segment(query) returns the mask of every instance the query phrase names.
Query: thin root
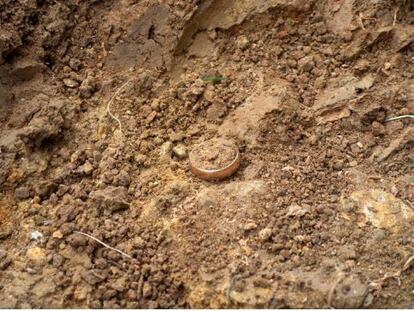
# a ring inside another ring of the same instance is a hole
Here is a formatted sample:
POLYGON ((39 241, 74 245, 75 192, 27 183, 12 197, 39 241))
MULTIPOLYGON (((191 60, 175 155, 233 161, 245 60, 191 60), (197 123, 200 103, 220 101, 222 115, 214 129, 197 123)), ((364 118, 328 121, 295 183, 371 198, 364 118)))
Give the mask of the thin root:
POLYGON ((134 259, 131 256, 118 249, 112 247, 96 238, 88 234, 78 231, 74 231, 74 232, 85 236, 97 242, 107 248, 119 253, 120 254, 130 259, 134 259))
POLYGON ((393 23, 393 27, 395 27, 397 19, 397 16, 399 9, 397 8, 394 13, 393 23))
POLYGON ((414 120, 414 115, 403 115, 399 116, 393 117, 386 119, 386 122, 391 121, 403 119, 408 118, 413 118, 414 120))
POLYGON ((413 254, 405 263, 402 269, 394 273, 390 274, 386 273, 383 278, 374 281, 369 284, 369 286, 373 288, 378 290, 381 289, 385 281, 389 279, 394 278, 398 281, 398 286, 401 286, 401 279, 400 279, 402 272, 403 272, 409 269, 411 265, 414 261, 414 256, 413 254))
POLYGON ((406 262, 403 267, 402 271, 405 271, 410 268, 411 265, 414 260, 414 255, 410 257, 406 262))
POLYGON ((117 90, 108 102, 107 107, 107 111, 108 115, 118 123, 121 134, 123 134, 122 128, 122 124, 120 120, 114 115, 112 113, 110 109, 110 107, 115 98, 119 95, 124 88, 129 84, 132 79, 132 78, 128 80, 121 86, 117 90))

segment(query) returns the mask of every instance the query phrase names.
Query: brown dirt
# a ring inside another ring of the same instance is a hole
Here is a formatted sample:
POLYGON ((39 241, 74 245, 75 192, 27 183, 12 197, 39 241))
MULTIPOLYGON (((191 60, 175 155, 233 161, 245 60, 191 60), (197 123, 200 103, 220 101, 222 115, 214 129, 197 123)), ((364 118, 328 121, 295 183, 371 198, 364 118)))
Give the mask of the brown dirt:
POLYGON ((0 308, 157 308, 211 307, 324 308, 413 308, 414 265, 403 270, 397 279, 383 276, 400 271, 414 252, 414 194, 413 121, 409 118, 387 122, 389 117, 414 114, 414 2, 407 0, 380 1, 330 0, 244 0, 162 1, 144 0, 66 1, 44 0, 0 0, 0 308), (215 136, 235 139, 244 159, 235 176, 214 184, 203 181, 190 174, 186 151, 215 136), (130 259, 76 232, 80 231, 128 254, 130 259), (117 89, 129 82, 107 105, 117 89), (225 77, 216 81, 204 77, 225 77))

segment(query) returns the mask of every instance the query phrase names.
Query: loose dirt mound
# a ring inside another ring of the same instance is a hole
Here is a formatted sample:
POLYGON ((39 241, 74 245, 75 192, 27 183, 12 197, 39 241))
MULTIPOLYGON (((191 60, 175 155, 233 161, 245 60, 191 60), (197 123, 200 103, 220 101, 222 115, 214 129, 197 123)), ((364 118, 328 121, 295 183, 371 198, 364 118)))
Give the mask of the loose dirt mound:
POLYGON ((413 308, 414 196, 413 120, 414 108, 414 4, 410 1, 209 0, 197 1, 108 0, 102 1, 0 0, 0 308, 86 308, 259 307, 276 308, 335 307, 340 308, 376 307, 413 308), (200 142, 221 137, 236 141, 243 159, 237 174, 222 182, 205 182, 190 174, 187 153, 200 142))

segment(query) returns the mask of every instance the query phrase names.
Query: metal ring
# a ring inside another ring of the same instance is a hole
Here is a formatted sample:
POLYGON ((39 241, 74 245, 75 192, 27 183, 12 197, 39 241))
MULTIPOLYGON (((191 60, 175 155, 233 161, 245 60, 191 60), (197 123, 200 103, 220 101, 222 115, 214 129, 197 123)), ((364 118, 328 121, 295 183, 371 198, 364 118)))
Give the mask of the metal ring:
POLYGON ((230 176, 236 172, 240 165, 241 161, 240 152, 236 148, 236 155, 234 159, 230 164, 223 168, 214 170, 205 170, 197 167, 192 164, 191 156, 190 152, 189 161, 190 169, 192 173, 193 173, 201 179, 209 181, 216 180, 221 180, 226 178, 230 176))

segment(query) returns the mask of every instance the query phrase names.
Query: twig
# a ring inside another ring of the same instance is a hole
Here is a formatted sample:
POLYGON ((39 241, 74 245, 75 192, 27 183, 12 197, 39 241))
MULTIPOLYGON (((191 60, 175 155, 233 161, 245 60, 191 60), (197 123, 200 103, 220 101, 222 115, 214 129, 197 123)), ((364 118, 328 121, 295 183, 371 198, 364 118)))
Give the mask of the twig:
POLYGON ((122 130, 122 126, 121 122, 117 117, 113 115, 110 109, 110 107, 113 101, 127 85, 132 79, 127 80, 122 86, 117 89, 117 90, 108 102, 107 107, 107 112, 110 116, 113 119, 117 121, 121 134, 123 134, 122 130))
POLYGON ((386 122, 391 121, 403 119, 408 118, 413 118, 414 120, 414 115, 403 115, 399 116, 393 117, 386 119, 386 122))
POLYGON ((129 255, 118 249, 112 247, 96 238, 88 234, 78 231, 74 231, 74 232, 85 236, 97 242, 107 248, 119 253, 120 254, 131 259, 133 258, 129 255))

